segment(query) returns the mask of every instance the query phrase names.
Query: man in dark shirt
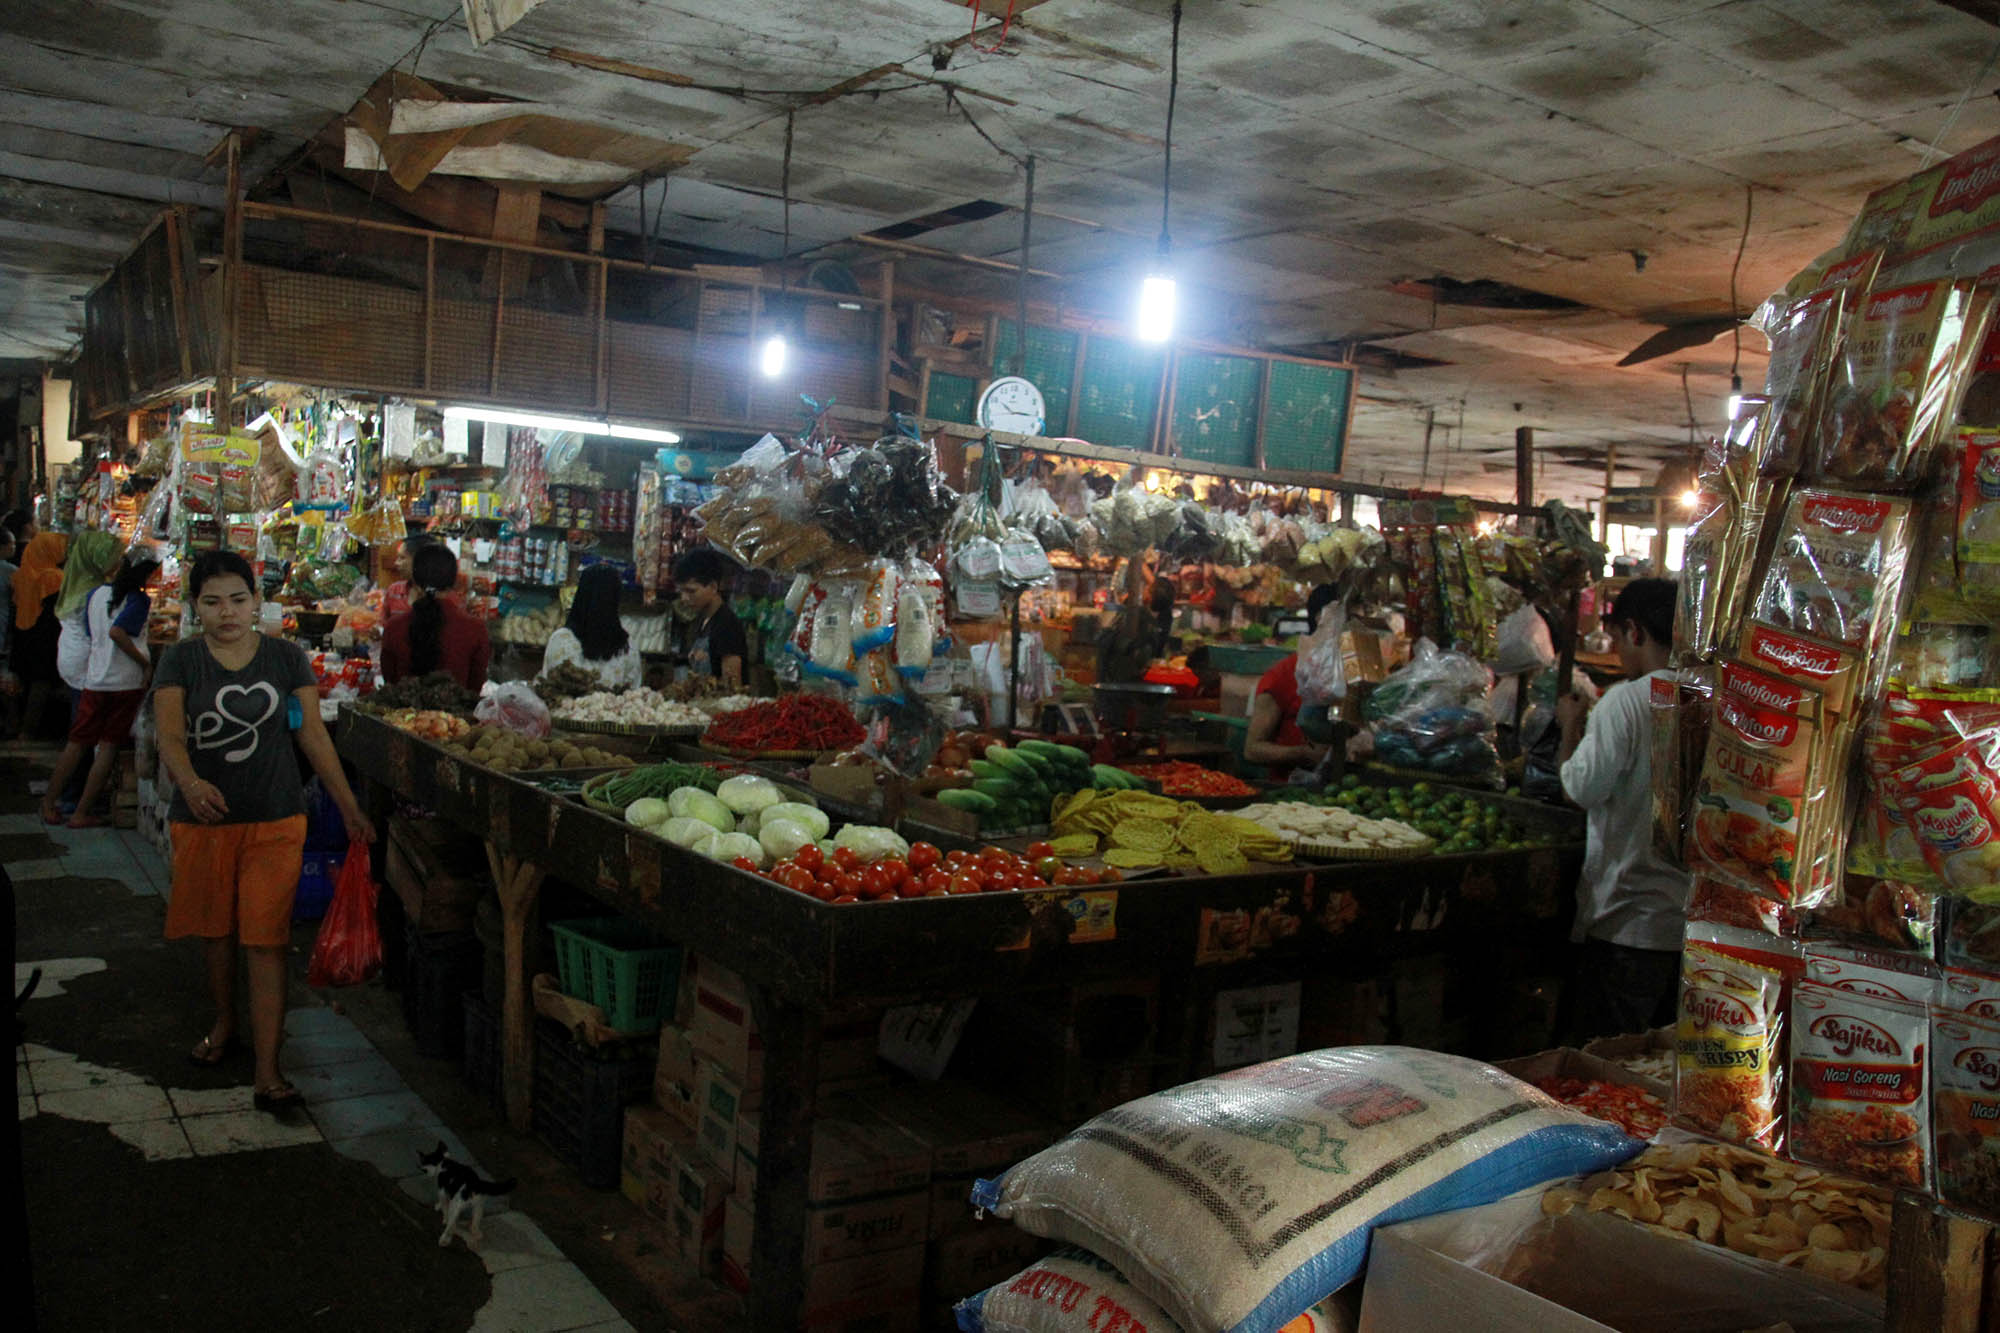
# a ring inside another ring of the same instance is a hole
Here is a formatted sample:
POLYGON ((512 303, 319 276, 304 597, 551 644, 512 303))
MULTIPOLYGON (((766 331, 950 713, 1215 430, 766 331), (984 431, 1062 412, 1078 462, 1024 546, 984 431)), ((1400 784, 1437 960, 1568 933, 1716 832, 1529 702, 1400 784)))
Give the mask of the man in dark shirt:
POLYGON ((745 630, 726 600, 738 568, 725 556, 709 547, 684 553, 673 568, 680 606, 689 615, 682 632, 683 649, 691 674, 716 678, 727 692, 741 690, 748 651, 745 630))

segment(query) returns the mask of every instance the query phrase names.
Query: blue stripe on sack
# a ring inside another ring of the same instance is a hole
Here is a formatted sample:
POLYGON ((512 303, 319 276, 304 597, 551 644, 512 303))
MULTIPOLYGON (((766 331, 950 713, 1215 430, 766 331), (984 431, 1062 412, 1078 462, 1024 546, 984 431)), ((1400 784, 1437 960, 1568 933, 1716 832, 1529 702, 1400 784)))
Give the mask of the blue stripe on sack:
POLYGON ((975 1295, 960 1301, 953 1308, 957 1326, 964 1333, 984 1333, 983 1310, 984 1302, 995 1288, 990 1288, 975 1295))
POLYGON ((1370 1232, 1376 1227, 1493 1202, 1530 1187, 1611 1168, 1642 1151, 1646 1145, 1608 1124, 1601 1127, 1558 1125, 1534 1131, 1460 1168, 1395 1204, 1300 1265, 1271 1291, 1248 1315, 1222 1333, 1274 1333, 1359 1275, 1365 1262, 1370 1232))
POLYGON ((1005 1176, 993 1179, 976 1179, 969 1195, 971 1204, 977 1209, 992 1211, 998 1206, 1005 1176))

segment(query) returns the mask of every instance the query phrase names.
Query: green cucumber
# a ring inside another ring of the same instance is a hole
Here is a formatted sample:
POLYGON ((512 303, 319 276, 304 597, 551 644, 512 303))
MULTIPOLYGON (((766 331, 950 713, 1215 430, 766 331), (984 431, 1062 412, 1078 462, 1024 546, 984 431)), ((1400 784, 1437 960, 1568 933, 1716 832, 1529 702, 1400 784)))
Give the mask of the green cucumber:
POLYGON ((1054 745, 1054 749, 1059 757, 1074 766, 1088 768, 1091 763, 1090 756, 1084 751, 1076 747, 1064 745, 1054 745))
POLYGON ((1062 747, 1045 740, 1031 738, 1017 742, 1014 748, 1018 752, 1030 755, 1040 755, 1055 759, 1062 747))
POLYGON ((995 744, 988 747, 984 756, 987 761, 996 764, 1021 778, 1033 778, 1037 773, 1037 767, 1024 757, 1011 751, 1002 745, 995 744))
POLYGON ((1001 779, 1011 777, 1010 771, 1000 765, 984 759, 974 759, 969 762, 970 770, 976 779, 1001 779))
POLYGON ((978 779, 973 785, 973 790, 997 800, 1006 800, 1017 796, 1020 790, 1018 784, 1011 779, 998 778, 994 779, 978 779))
POLYGON ((937 792, 937 800, 948 807, 967 812, 988 816, 998 810, 999 805, 994 797, 971 788, 947 788, 937 792))
POLYGON ((1134 782, 1133 775, 1109 765, 1095 763, 1090 770, 1094 786, 1101 790, 1115 790, 1132 789, 1134 782))

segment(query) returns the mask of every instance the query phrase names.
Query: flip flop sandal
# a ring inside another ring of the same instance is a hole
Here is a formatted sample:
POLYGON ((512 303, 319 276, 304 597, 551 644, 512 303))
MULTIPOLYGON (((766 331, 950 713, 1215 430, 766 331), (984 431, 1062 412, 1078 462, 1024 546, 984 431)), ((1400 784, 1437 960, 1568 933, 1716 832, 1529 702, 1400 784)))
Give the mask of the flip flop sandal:
POLYGON ((200 1067, 209 1068, 217 1067, 236 1053, 240 1045, 233 1034, 218 1044, 205 1035, 187 1057, 190 1064, 200 1067))
POLYGON ((286 1082, 267 1090, 257 1090, 253 1092, 253 1104, 257 1110, 276 1115, 280 1115, 303 1109, 305 1102, 302 1094, 294 1087, 286 1082))

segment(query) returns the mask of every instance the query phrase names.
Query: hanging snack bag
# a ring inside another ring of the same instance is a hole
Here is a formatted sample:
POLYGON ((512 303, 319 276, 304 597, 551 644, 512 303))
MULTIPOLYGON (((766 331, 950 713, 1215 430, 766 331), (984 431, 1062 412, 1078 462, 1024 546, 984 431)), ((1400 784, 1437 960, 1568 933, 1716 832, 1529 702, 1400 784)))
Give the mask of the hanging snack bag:
MULTIPOLYGON (((1820 405, 1826 366, 1838 335, 1848 279, 1838 279, 1786 308, 1766 331, 1771 341, 1764 396, 1769 402, 1769 425, 1761 440, 1759 471, 1766 476, 1795 476, 1802 469, 1820 405)), ((1849 271, 1854 261, 1840 268, 1849 271)))
POLYGON ((1926 1006, 1825 987, 1809 980, 1794 987, 1791 1024, 1789 1151, 1794 1158, 1861 1178, 1920 1191, 1929 1189, 1929 1018, 1926 1006))
POLYGON ((1964 597, 1988 612, 2000 612, 2000 431, 1964 430, 1958 436, 1959 467, 1956 506, 1955 551, 1959 586, 1964 597))
POLYGON ((1686 910, 1688 922, 1718 925, 1775 936, 1788 936, 1796 932, 1796 917, 1787 907, 1764 896, 1748 893, 1698 874, 1693 881, 1686 910))
POLYGON ((1797 491, 1790 498, 1763 584, 1752 608, 1753 617, 1770 625, 1859 651, 1863 658, 1862 692, 1867 693, 1888 660, 1903 577, 1910 508, 1909 501, 1816 488, 1797 491))
POLYGON ((1935 1013, 1930 1027, 1933 1089, 1932 1132, 1937 1193, 1945 1202, 2000 1218, 2000 1025, 1959 1014, 1935 1013))
POLYGON ((1723 947, 1705 936, 1722 933, 1715 927, 1692 927, 1683 952, 1681 989, 1675 1035, 1674 1123, 1721 1139, 1775 1153, 1782 1145, 1782 1044, 1786 977, 1779 957, 1723 947))
POLYGON ((1720 670, 1714 720, 1696 799, 1690 860, 1694 868, 1735 886, 1795 907, 1810 907, 1833 878, 1839 862, 1828 860, 1827 807, 1840 805, 1838 788, 1828 775, 1826 721, 1818 691, 1729 661, 1720 670))
POLYGON ((1940 911, 1939 896, 1902 881, 1877 877, 1858 870, 1856 850, 1850 845, 1848 868, 1832 898, 1813 911, 1804 931, 1808 939, 1848 941, 1928 957, 1934 948, 1940 911))
POLYGON ((1826 711, 1833 716, 1847 716, 1855 705, 1859 654, 1845 645, 1802 635, 1754 620, 1745 626, 1739 642, 1738 658, 1763 671, 1810 687, 1820 692, 1826 711))
POLYGON ((1761 399, 1748 399, 1726 437, 1711 441, 1703 455, 1699 476, 1699 498, 1686 533, 1682 574, 1679 580, 1674 635, 1674 662, 1684 666, 1710 662, 1731 649, 1755 566, 1754 558, 1780 484, 1757 474, 1756 448, 1769 408, 1761 399))
POLYGON ((1868 293, 1833 369, 1827 406, 1818 430, 1817 476, 1833 484, 1891 490, 1910 490, 1923 481, 1955 387, 1961 339, 1966 333, 1971 292, 1967 286, 1944 279, 1868 293))
POLYGON ((804 667, 807 673, 851 687, 857 683, 852 637, 855 595, 850 586, 843 584, 828 593, 811 618, 810 641, 804 667))
POLYGON ((1885 781, 1892 800, 1901 808, 1928 866, 1955 892, 1983 902, 2000 902, 2000 732, 1986 732, 1958 742, 1941 752, 1892 772, 1885 781))
POLYGON ((1684 863, 1696 786, 1708 745, 1713 691, 1708 680, 1695 672, 1684 671, 1650 677, 1652 804, 1655 849, 1672 864, 1684 863))

